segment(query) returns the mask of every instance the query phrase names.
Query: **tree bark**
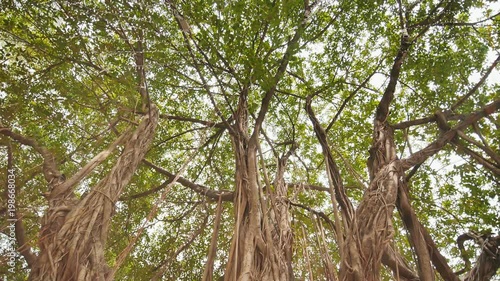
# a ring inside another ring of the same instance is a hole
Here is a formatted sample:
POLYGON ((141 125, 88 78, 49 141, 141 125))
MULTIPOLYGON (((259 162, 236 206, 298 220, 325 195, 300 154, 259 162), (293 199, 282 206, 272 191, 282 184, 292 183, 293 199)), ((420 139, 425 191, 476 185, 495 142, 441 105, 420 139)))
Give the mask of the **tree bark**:
POLYGON ((124 187, 129 182, 139 163, 147 151, 153 138, 158 118, 158 110, 153 106, 150 115, 144 117, 136 130, 126 142, 123 152, 108 175, 104 178, 91 190, 89 194, 78 201, 70 185, 61 191, 60 187, 64 185, 62 177, 56 177, 49 181, 49 185, 52 191, 48 196, 49 200, 49 207, 42 220, 42 227, 39 240, 40 253, 34 266, 31 271, 29 280, 104 280, 112 280, 113 276, 109 275, 109 271, 104 256, 105 245, 109 228, 115 205, 124 187))

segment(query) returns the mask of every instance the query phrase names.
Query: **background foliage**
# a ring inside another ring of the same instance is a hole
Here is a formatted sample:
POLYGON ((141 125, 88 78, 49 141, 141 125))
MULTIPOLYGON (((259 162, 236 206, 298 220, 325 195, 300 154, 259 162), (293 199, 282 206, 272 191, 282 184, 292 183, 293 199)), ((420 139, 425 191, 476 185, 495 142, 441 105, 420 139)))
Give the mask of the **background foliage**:
MULTIPOLYGON (((273 84, 273 78, 290 39, 301 20, 305 2, 294 0, 177 1, 177 8, 191 26, 190 37, 195 44, 187 44, 167 2, 145 1, 89 1, 7 1, 0 12, 0 123, 4 126, 36 139, 56 154, 63 172, 70 176, 117 137, 112 128, 121 133, 141 113, 136 70, 136 55, 143 54, 150 98, 160 109, 162 118, 147 160, 174 174, 193 151, 200 151, 182 176, 190 181, 214 190, 233 190, 235 169, 231 143, 220 117, 230 119, 235 109, 242 86, 252 81, 247 104, 253 117, 258 113, 263 95, 273 84)), ((399 47, 401 33, 397 1, 322 1, 314 11, 273 99, 261 135, 264 159, 269 175, 275 175, 277 158, 288 151, 293 141, 300 146, 291 158, 285 177, 288 183, 327 186, 323 156, 304 108, 306 95, 314 94, 313 107, 328 136, 350 198, 358 203, 369 180, 366 162, 372 137, 373 115, 387 83, 389 72, 399 47)), ((390 116, 391 124, 433 115, 438 110, 447 110, 473 87, 498 54, 500 22, 498 7, 487 1, 401 1, 404 7, 416 6, 406 16, 409 34, 415 38, 422 29, 428 29, 411 47, 403 68, 390 116), (437 23, 427 26, 421 22, 444 3, 452 7, 437 23), (462 23, 490 19, 471 26, 462 23)), ((498 176, 484 169, 455 146, 450 146, 422 165, 411 181, 411 198, 417 214, 456 269, 462 268, 455 242, 458 235, 471 229, 498 232, 500 212, 498 176)), ((177 183, 169 192, 158 213, 119 272, 116 280, 148 280, 165 264, 164 280, 198 280, 203 271, 212 232, 216 201, 177 183)), ((316 276, 321 276, 323 268, 318 231, 323 228, 330 256, 337 258, 331 225, 310 210, 331 216, 330 197, 326 192, 306 189, 297 184, 289 193, 289 201, 310 208, 290 207, 294 235, 294 269, 298 278, 307 278, 306 252, 316 276)), ((131 199, 135 195, 158 187, 169 178, 143 164, 126 189, 116 210, 107 246, 107 255, 111 265, 143 222, 162 190, 131 199)), ((18 211, 22 213, 31 246, 36 249, 39 219, 47 205, 42 195, 47 187, 41 172, 41 158, 34 150, 1 137, 2 167, 6 166, 6 144, 12 144, 18 191, 18 211)), ((395 132, 398 154, 404 158, 441 134, 434 123, 395 132)), ((456 111, 456 115, 469 113, 500 97, 497 70, 489 80, 456 111)), ((216 277, 223 274, 234 223, 231 202, 225 202, 215 270, 216 277)), ((499 114, 494 115, 477 123, 486 142, 499 153, 500 145, 499 114)), ((114 155, 77 188, 81 197, 113 166, 114 155)), ((397 247, 412 261, 412 256, 399 216, 395 216, 397 247)), ((17 279, 27 275, 26 265, 19 261, 17 279)), ((480 142, 479 135, 469 132, 480 142)))

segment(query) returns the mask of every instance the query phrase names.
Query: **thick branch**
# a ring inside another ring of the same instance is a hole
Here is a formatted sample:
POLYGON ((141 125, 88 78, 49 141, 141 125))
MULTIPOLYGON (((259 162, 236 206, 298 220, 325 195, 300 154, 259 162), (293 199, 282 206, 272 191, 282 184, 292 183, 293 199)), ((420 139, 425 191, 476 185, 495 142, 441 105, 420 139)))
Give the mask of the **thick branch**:
POLYGON ((418 264, 419 276, 423 281, 428 280, 434 280, 434 272, 431 266, 431 260, 429 251, 425 242, 425 240, 420 230, 418 219, 410 203, 408 191, 406 184, 403 183, 398 186, 398 195, 396 205, 400 212, 404 224, 410 235, 410 242, 416 253, 418 264))
MULTIPOLYGON (((233 192, 229 191, 218 191, 212 190, 207 187, 192 182, 180 176, 177 181, 184 186, 188 188, 201 195, 203 195, 216 200, 220 198, 224 201, 228 201, 232 202, 234 197, 233 192)), ((149 167, 153 168, 156 171, 168 177, 168 181, 172 181, 175 177, 175 175, 164 169, 152 163, 145 159, 142 162, 149 167)))
POLYGON ((51 194, 51 197, 57 197, 57 195, 74 186, 77 184, 87 176, 100 164, 108 157, 117 146, 130 137, 130 133, 131 132, 127 131, 118 138, 104 150, 98 154, 91 160, 82 168, 69 179, 60 185, 54 188, 51 194))
POLYGON ((416 273, 410 268, 406 261, 399 252, 394 249, 393 245, 389 244, 386 248, 383 254, 382 259, 382 263, 391 269, 395 278, 399 277, 400 278, 395 280, 409 281, 419 281, 420 279, 416 273))
POLYGON ((422 118, 408 121, 406 121, 390 126, 394 129, 405 129, 412 126, 425 124, 430 123, 436 121, 436 116, 434 115, 431 116, 422 118))
POLYGON ((390 73, 389 83, 377 108, 376 115, 375 119, 380 122, 384 122, 387 118, 389 113, 389 107, 393 99, 397 83, 400 73, 403 62, 406 56, 407 51, 410 45, 407 36, 402 36, 400 48, 396 57, 390 73))
POLYGON ((476 262, 476 266, 472 269, 466 277, 464 281, 487 281, 491 279, 497 272, 500 267, 500 235, 495 237, 488 237, 482 244, 482 251, 476 262))
POLYGON ((27 145, 33 147, 36 151, 40 153, 44 160, 43 169, 44 174, 45 178, 49 183, 62 175, 57 168, 55 157, 47 148, 42 146, 34 139, 16 133, 12 131, 8 128, 0 124, 0 133, 5 135, 22 144, 27 145))
MULTIPOLYGON (((216 123, 218 122, 202 120, 190 117, 171 115, 165 114, 161 114, 159 115, 160 119, 171 120, 173 120, 185 122, 189 122, 199 124, 208 127, 222 128, 226 128, 225 124, 222 122, 216 123)), ((141 111, 137 111, 130 109, 124 109, 126 110, 138 114, 142 115, 147 114, 147 112, 141 111)), ((226 120, 231 121, 231 117, 226 120)))
POLYGON ((463 145, 458 142, 454 141, 453 143, 458 147, 458 152, 462 152, 467 155, 468 155, 478 163, 484 167, 486 169, 490 171, 494 174, 500 177, 500 168, 497 167, 492 163, 476 152, 463 145))
POLYGON ((292 206, 298 207, 304 209, 321 218, 330 225, 331 228, 334 233, 336 233, 335 228, 335 223, 324 213, 320 211, 317 211, 309 207, 302 204, 292 202, 287 199, 287 202, 292 206))
POLYGON ((460 131, 459 130, 458 134, 461 138, 470 143, 476 146, 482 150, 489 156, 492 158, 490 159, 496 163, 495 167, 496 166, 500 168, 500 155, 499 155, 485 143, 485 145, 482 144, 469 137, 464 133, 460 131))
MULTIPOLYGON (((437 118, 436 114, 432 114, 434 115, 413 120, 406 121, 392 125, 390 126, 394 129, 404 129, 408 128, 412 126, 426 124, 433 122, 436 122, 437 118)), ((446 119, 447 120, 462 120, 465 118, 464 115, 460 114, 452 114, 452 112, 448 110, 441 113, 446 119)))
POLYGON ((293 37, 288 43, 288 44, 277 71, 273 79, 273 83, 270 89, 268 89, 262 101, 261 107, 255 123, 254 131, 251 138, 256 139, 260 131, 260 128, 263 122, 269 108, 270 102, 277 88, 277 85, 281 79, 284 75, 290 59, 295 53, 297 51, 298 43, 304 31, 310 15, 312 7, 310 6, 305 6, 304 16, 293 37))
POLYGON ((473 94, 482 86, 488 77, 495 68, 500 61, 500 54, 491 65, 486 72, 481 78, 479 82, 475 84, 473 88, 469 90, 469 92, 458 100, 451 108, 452 111, 456 110, 459 107, 473 94))
POLYGON ((413 154, 409 157, 403 160, 401 160, 403 169, 406 170, 416 165, 424 162, 424 161, 438 152, 457 135, 457 132, 463 130, 467 127, 471 125, 479 120, 484 117, 490 115, 500 109, 500 100, 497 100, 484 107, 480 110, 467 116, 464 120, 459 123, 450 130, 440 136, 437 140, 433 142, 423 149, 413 154))
MULTIPOLYGON (((398 197, 396 203, 397 207, 400 212, 401 217, 407 228, 410 227, 413 234, 418 236, 414 238, 419 240, 415 246, 416 247, 424 245, 430 255, 430 258, 434 266, 443 279, 449 281, 457 281, 459 280, 452 270, 449 266, 446 259, 440 252, 434 241, 425 228, 418 219, 416 214, 409 201, 408 191, 406 190, 406 186, 400 186, 398 189, 398 197), (421 241, 421 236, 424 241, 421 241)), ((407 181, 409 178, 407 175, 407 181)))
POLYGON ((326 192, 330 192, 330 189, 326 187, 322 186, 314 185, 299 183, 287 183, 288 188, 301 188, 313 190, 326 192))
POLYGON ((313 125, 315 133, 320 144, 322 148, 324 156, 326 160, 329 168, 327 171, 331 176, 335 190, 335 196, 343 212, 347 219, 346 223, 350 223, 353 217, 353 207, 346 194, 345 191, 338 166, 333 158, 330 148, 328 144, 327 136, 325 130, 321 126, 313 111, 311 103, 311 96, 308 96, 306 102, 306 110, 313 125))

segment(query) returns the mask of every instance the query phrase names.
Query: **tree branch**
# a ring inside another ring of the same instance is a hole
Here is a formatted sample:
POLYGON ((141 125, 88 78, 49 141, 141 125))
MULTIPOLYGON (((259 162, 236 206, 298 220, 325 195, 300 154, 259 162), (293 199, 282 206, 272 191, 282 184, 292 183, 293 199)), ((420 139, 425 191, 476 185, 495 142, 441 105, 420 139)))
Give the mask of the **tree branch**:
POLYGON ((268 89, 262 101, 261 107, 256 120, 254 130, 251 138, 256 139, 260 131, 260 128, 264 120, 266 114, 269 108, 270 102, 277 88, 277 85, 281 79, 284 75, 290 59, 294 55, 298 48, 298 43, 304 31, 310 16, 312 7, 310 6, 306 6, 304 12, 303 18, 300 24, 296 30, 294 35, 292 39, 288 42, 287 47, 281 61, 277 71, 273 79, 273 83, 270 89, 268 89))
POLYGON ((469 90, 467 94, 466 94, 462 97, 451 107, 451 111, 454 111, 459 107, 473 94, 482 86, 488 77, 495 68, 500 61, 500 54, 491 65, 486 72, 481 78, 479 82, 475 84, 473 88, 469 90))
POLYGON ((376 68, 361 84, 357 86, 355 90, 344 100, 336 114, 325 130, 326 134, 330 130, 333 125, 337 120, 349 101, 363 88, 365 87, 365 86, 377 71, 384 59, 381 59, 376 68))
POLYGON ((406 170, 418 164, 422 163, 427 159, 438 152, 457 135, 457 132, 462 130, 476 122, 482 118, 486 116, 490 115, 500 109, 500 100, 497 100, 487 105, 480 110, 469 115, 462 121, 450 130, 442 134, 437 140, 433 142, 423 149, 413 154, 406 159, 400 160, 402 165, 400 166, 405 170, 406 170))
POLYGON ((130 131, 126 131, 104 150, 98 154, 83 167, 77 172, 69 179, 60 185, 55 188, 50 196, 56 197, 59 193, 69 189, 73 187, 77 184, 87 176, 99 165, 108 157, 117 146, 121 144, 130 137, 131 133, 130 131))
POLYGON ((411 233, 413 241, 412 245, 414 248, 423 246, 427 253, 420 253, 424 249, 419 249, 418 256, 419 254, 419 260, 423 258, 423 260, 418 262, 421 264, 427 263, 430 254, 430 259, 443 279, 449 281, 459 281, 459 280, 447 263, 446 259, 440 252, 432 238, 418 219, 413 208, 411 207, 407 193, 408 192, 403 185, 400 185, 398 189, 398 195, 396 203, 397 207, 400 212, 401 217, 406 226, 411 233))
POLYGON ((47 148, 42 146, 34 139, 16 133, 12 131, 8 128, 0 124, 0 133, 1 133, 24 145, 30 146, 38 152, 40 153, 44 160, 43 169, 44 174, 46 181, 50 183, 52 181, 57 178, 61 177, 62 175, 58 169, 56 164, 55 157, 47 148))
POLYGON ((409 49, 410 45, 408 36, 401 36, 401 44, 390 73, 389 83, 377 108, 376 115, 375 119, 380 122, 384 122, 387 118, 389 113, 389 107, 394 97, 396 87, 400 73, 403 62, 406 57, 407 51, 409 49))
POLYGON ((331 178, 333 182, 333 187, 335 188, 335 192, 331 191, 333 197, 334 194, 343 212, 347 219, 346 223, 350 223, 353 217, 354 212, 353 207, 346 194, 345 191, 338 166, 333 158, 327 138, 326 132, 321 126, 313 111, 311 103, 312 103, 312 97, 308 95, 306 102, 306 111, 313 125, 315 133, 320 144, 326 161, 328 162, 328 170, 325 172, 329 173, 331 178))
MULTIPOLYGON (((177 181, 184 186, 188 188, 201 195, 217 200, 220 198, 224 201, 228 201, 232 202, 234 194, 230 191, 218 191, 212 190, 207 187, 192 182, 180 176, 177 181)), ((161 174, 165 175, 169 178, 168 181, 172 181, 175 177, 175 175, 145 159, 142 162, 147 166, 152 168, 161 174)), ((141 195, 132 195, 135 196, 143 196, 141 195)), ((145 192, 150 192, 149 190, 145 192)))

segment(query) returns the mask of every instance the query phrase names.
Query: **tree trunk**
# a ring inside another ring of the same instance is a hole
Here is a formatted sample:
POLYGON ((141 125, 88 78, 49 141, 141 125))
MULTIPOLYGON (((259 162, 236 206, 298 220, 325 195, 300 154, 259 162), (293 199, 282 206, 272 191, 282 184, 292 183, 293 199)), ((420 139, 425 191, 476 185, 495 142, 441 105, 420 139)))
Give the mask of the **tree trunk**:
MULTIPOLYGON (((368 165, 370 172, 371 183, 366 191, 360 204, 356 211, 354 220, 347 232, 344 251, 346 256, 340 271, 340 280, 359 281, 365 280, 370 281, 380 280, 380 268, 384 251, 393 237, 392 216, 396 201, 401 178, 404 175, 396 160, 395 147, 393 136, 393 131, 388 125, 385 119, 388 112, 379 109, 374 123, 374 135, 368 165)), ((390 101, 382 99, 380 108, 388 105, 390 101)))
POLYGON ((158 118, 158 110, 154 107, 126 142, 123 152, 108 175, 104 178, 81 200, 77 200, 71 186, 65 186, 61 175, 50 180, 49 184, 51 191, 48 196, 49 202, 49 207, 42 221, 42 227, 39 240, 40 253, 30 274, 29 280, 80 280, 112 280, 104 255, 105 245, 109 227, 116 203, 124 187, 129 182, 139 163, 147 151, 153 138, 158 118))
POLYGON ((234 206, 235 210, 235 225, 224 281, 249 280, 291 280, 293 275, 291 265, 291 231, 288 213, 288 206, 284 199, 286 194, 286 186, 283 177, 286 161, 291 152, 280 159, 280 167, 274 183, 278 197, 276 204, 272 209, 268 211, 269 199, 272 203, 274 195, 268 180, 266 180, 266 188, 271 196, 265 196, 259 178, 258 159, 258 133, 248 135, 248 112, 245 94, 241 94, 235 124, 232 128, 232 139, 236 165, 234 206))

